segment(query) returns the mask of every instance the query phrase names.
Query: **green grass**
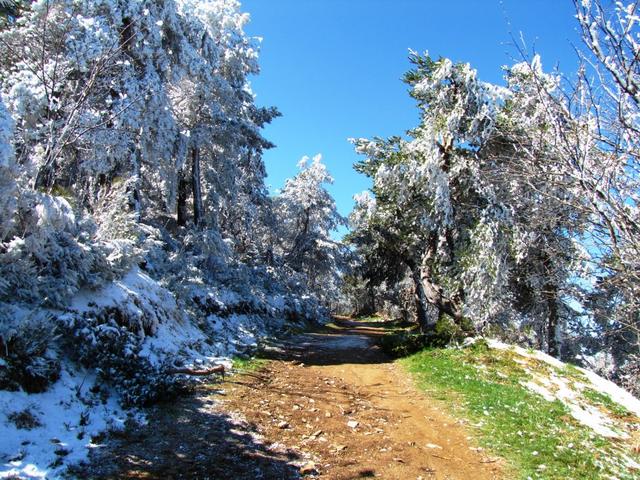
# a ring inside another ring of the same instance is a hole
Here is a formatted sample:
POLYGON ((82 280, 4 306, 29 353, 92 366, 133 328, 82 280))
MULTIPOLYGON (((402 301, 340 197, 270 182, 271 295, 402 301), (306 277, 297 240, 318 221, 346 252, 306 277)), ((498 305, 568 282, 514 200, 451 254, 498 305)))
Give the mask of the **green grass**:
POLYGON ((241 373, 245 373, 254 372, 264 367, 268 362, 268 360, 258 358, 254 357, 248 358, 234 357, 232 361, 232 367, 234 371, 241 373))
POLYGON ((491 350, 481 343, 474 347, 463 349, 427 349, 400 361, 416 378, 422 387, 450 405, 454 416, 468 418, 480 445, 505 459, 510 477, 526 479, 600 479, 612 476, 623 479, 635 478, 633 473, 624 470, 620 458, 622 448, 596 435, 588 428, 580 425, 571 417, 566 407, 559 401, 549 402, 519 384, 531 377, 522 365, 514 361, 515 352, 491 350))

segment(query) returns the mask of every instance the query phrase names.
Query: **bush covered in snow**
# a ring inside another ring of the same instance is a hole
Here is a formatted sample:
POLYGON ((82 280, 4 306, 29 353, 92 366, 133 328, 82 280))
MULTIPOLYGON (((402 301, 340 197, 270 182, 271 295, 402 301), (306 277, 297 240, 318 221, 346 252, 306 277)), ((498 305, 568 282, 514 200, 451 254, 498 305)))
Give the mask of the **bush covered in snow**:
POLYGON ((50 316, 42 313, 26 315, 18 309, 9 307, 0 311, 0 390, 7 390, 16 391, 21 389, 30 393, 37 393, 45 391, 49 385, 59 379, 60 367, 60 362, 50 347, 56 332, 53 328, 50 316))
POLYGON ((104 386, 105 392, 114 386, 121 398, 124 406, 143 406, 178 393, 186 387, 185 383, 169 373, 165 365, 155 365, 147 358, 141 355, 143 338, 135 333, 136 322, 141 319, 132 320, 127 311, 115 306, 81 313, 63 315, 60 328, 65 353, 72 359, 86 368, 97 371, 97 384, 104 386))

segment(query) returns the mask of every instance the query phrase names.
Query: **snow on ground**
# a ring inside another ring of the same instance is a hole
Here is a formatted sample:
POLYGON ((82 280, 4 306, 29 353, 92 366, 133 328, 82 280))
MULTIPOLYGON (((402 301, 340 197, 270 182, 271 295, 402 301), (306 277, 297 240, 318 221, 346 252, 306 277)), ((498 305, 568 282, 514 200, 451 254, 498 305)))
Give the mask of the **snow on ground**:
MULTIPOLYGON (((44 393, 32 394, 21 392, 0 391, 0 478, 19 476, 25 478, 58 478, 67 466, 81 461, 87 457, 89 449, 100 447, 91 441, 106 430, 122 428, 128 415, 135 414, 137 422, 142 420, 141 414, 130 411, 126 412, 118 405, 118 395, 112 391, 108 398, 100 399, 89 393, 96 379, 88 372, 78 372, 70 362, 63 360, 61 378, 44 393)), ((267 326, 282 324, 283 320, 276 318, 264 318, 251 314, 209 315, 200 326, 208 329, 209 336, 181 309, 173 294, 138 268, 134 268, 122 278, 114 281, 98 291, 83 291, 70 301, 70 311, 89 313, 110 307, 116 307, 127 312, 132 324, 131 329, 144 339, 140 355, 149 359, 152 364, 160 364, 168 358, 177 359, 184 367, 199 367, 223 364, 227 368, 231 367, 232 357, 256 346, 259 340, 267 335, 267 326)), ((242 299, 232 291, 223 290, 214 294, 222 307, 242 299)), ((266 299, 269 311, 278 313, 283 310, 285 302, 281 295, 266 299)))
POLYGON ((140 422, 140 417, 133 412, 126 413, 122 410, 113 396, 103 400, 92 395, 90 391, 96 378, 86 372, 79 371, 73 372, 62 369, 60 380, 50 387, 48 391, 38 394, 28 394, 24 392, 0 391, 0 478, 19 476, 23 478, 55 478, 61 471, 65 463, 75 463, 85 459, 90 448, 97 448, 98 444, 94 442, 99 434, 105 430, 123 428, 128 415, 140 422))
POLYGON ((580 423, 590 428, 596 433, 605 437, 617 439, 628 439, 629 435, 622 424, 602 409, 590 403, 585 396, 585 391, 589 390, 605 396, 634 415, 640 418, 640 401, 628 392, 591 371, 582 368, 569 365, 540 351, 534 350, 528 350, 518 346, 511 345, 495 340, 489 340, 488 343, 491 348, 511 351, 523 358, 516 361, 531 375, 531 380, 522 383, 525 387, 549 401, 559 400, 568 408, 572 416, 580 423), (529 360, 534 360, 550 367, 542 371, 536 368, 530 368, 529 360))

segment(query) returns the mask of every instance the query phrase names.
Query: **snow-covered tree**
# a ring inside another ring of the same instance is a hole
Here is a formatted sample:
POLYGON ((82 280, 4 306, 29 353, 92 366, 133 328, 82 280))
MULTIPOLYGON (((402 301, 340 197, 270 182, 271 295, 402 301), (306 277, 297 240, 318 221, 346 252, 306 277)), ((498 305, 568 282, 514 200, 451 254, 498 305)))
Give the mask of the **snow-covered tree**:
POLYGON ((12 145, 13 129, 13 121, 9 113, 6 109, 0 98, 0 242, 4 241, 13 227, 16 204, 17 187, 15 182, 16 168, 14 161, 14 154, 12 145))
MULTIPOLYGON (((468 65, 453 65, 447 58, 437 61, 414 54, 411 59, 417 69, 407 74, 406 81, 412 85, 412 96, 418 100, 422 118, 420 126, 411 132, 412 140, 393 138, 388 141, 356 140, 356 149, 368 157, 357 168, 373 178, 376 203, 365 230, 375 240, 375 256, 388 260, 371 262, 395 273, 388 280, 397 280, 399 271, 393 262, 401 261, 414 280, 418 321, 424 332, 433 330, 435 319, 426 308, 431 305, 437 309, 438 317, 447 314, 462 328, 466 315, 464 309, 465 292, 458 271, 462 257, 455 254, 469 248, 470 229, 479 225, 477 211, 463 208, 468 203, 472 209, 483 209, 474 186, 477 169, 473 162, 475 152, 482 142, 485 126, 492 121, 491 105, 483 101, 485 92, 468 65)), ((496 269, 496 277, 503 273, 496 269)))
POLYGON ((275 199, 275 207, 279 224, 278 254, 282 257, 287 265, 295 271, 303 274, 311 289, 329 301, 332 294, 336 295, 345 256, 342 245, 331 238, 332 232, 345 223, 345 219, 338 213, 334 199, 328 191, 326 185, 332 183, 333 179, 322 162, 322 158, 319 154, 312 158, 303 157, 298 164, 301 171, 294 177, 287 180, 281 192, 275 199))
POLYGON ((577 16, 586 50, 582 57, 584 66, 576 94, 580 94, 580 107, 590 122, 591 144, 598 148, 567 150, 567 162, 574 179, 573 188, 589 199, 589 212, 593 223, 592 234, 593 250, 598 260, 597 294, 593 298, 593 306, 598 320, 611 340, 620 363, 630 355, 640 355, 640 233, 640 88, 640 66, 638 62, 640 27, 638 19, 639 7, 638 2, 616 2, 612 5, 595 0, 575 2, 577 16))
POLYGON ((413 55, 411 59, 416 68, 406 76, 421 113, 421 124, 409 133, 410 139, 356 140, 356 149, 368 157, 356 168, 373 178, 375 201, 359 202, 354 215, 355 232, 352 237, 364 258, 370 280, 398 282, 408 274, 413 279, 417 317, 423 331, 432 332, 438 319, 448 316, 462 329, 532 324, 551 353, 558 354, 558 336, 562 319, 573 314, 567 305, 576 254, 573 241, 582 227, 575 209, 569 209, 559 200, 550 201, 546 191, 560 188, 545 178, 532 176, 518 166, 522 155, 530 155, 532 161, 549 166, 556 160, 551 147, 558 141, 553 132, 545 133, 545 123, 534 114, 546 106, 536 98, 535 89, 527 88, 519 73, 526 68, 538 68, 540 64, 515 66, 509 73, 509 85, 505 88, 480 82, 469 65, 455 65, 447 59, 434 60, 427 56, 413 55))

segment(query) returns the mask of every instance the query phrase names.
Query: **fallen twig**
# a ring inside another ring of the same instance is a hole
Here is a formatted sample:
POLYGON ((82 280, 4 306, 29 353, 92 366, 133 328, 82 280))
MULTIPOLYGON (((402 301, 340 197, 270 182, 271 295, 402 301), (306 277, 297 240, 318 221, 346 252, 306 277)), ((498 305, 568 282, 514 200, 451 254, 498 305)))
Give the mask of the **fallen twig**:
POLYGON ((452 458, 438 455, 436 454, 430 453, 431 456, 442 459, 448 460, 452 460, 452 458))

